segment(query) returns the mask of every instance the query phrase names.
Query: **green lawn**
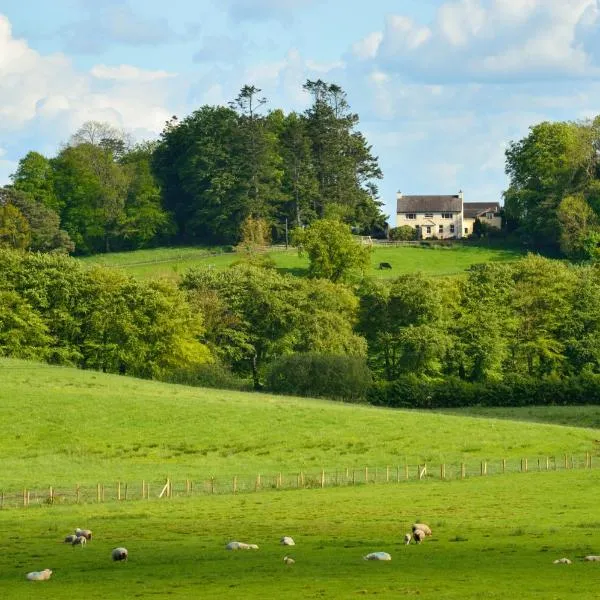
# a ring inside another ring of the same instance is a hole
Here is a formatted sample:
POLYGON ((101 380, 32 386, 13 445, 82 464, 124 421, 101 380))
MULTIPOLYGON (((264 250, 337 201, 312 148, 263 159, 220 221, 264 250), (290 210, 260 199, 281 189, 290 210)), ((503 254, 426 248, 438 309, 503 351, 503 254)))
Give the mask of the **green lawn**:
POLYGON ((3 551, 0 555, 0 585, 3 600, 62 599, 182 598, 220 599, 230 597, 261 600, 274 598, 307 599, 394 598, 417 597, 424 600, 493 599, 583 600, 597 598, 600 587, 600 564, 581 560, 587 554, 600 554, 599 470, 498 476, 449 482, 408 483, 286 492, 267 492, 229 496, 113 503, 104 505, 54 506, 0 511, 3 551), (420 545, 403 546, 401 538, 415 520, 425 521, 433 528, 433 536, 420 545), (60 541, 77 526, 91 528, 95 536, 86 548, 73 548, 60 541), (258 551, 227 552, 224 545, 233 539, 259 544, 258 551), (26 582, 25 573, 50 567, 55 572, 49 582, 26 582), (110 549, 122 545, 129 549, 128 563, 111 563, 110 549), (367 562, 361 558, 370 551, 389 551, 392 562, 367 562), (282 535, 293 535, 297 546, 287 549, 277 543, 282 535), (553 559, 569 557, 573 565, 553 565, 553 559), (289 553, 297 562, 287 567, 281 559, 289 553))
MULTIPOLYGON (((473 264, 495 261, 512 261, 522 255, 519 251, 492 247, 463 246, 458 245, 450 247, 374 247, 369 275, 378 278, 392 278, 405 273, 421 272, 433 275, 450 275, 462 272, 473 264), (381 270, 377 267, 383 262, 389 263, 393 269, 381 270)), ((157 248, 159 249, 101 255, 79 259, 88 264, 101 264, 120 267, 131 274, 141 278, 163 277, 176 279, 190 267, 207 266, 220 269, 225 268, 241 258, 235 253, 223 253, 223 248, 157 248)), ((280 271, 302 276, 306 274, 309 260, 305 257, 299 257, 295 248, 284 251, 277 251, 269 254, 280 271)))
POLYGON ((499 461, 502 457, 517 462, 522 458, 553 456, 561 457, 565 452, 581 457, 597 450, 598 431, 594 429, 379 408, 317 400, 179 386, 0 358, 0 490, 32 489, 86 484, 126 482, 137 488, 142 480, 163 481, 165 477, 198 481, 214 476, 220 481, 259 474, 335 471, 346 469, 383 468, 387 465, 415 465, 426 462, 437 470, 440 464, 456 465, 463 461, 477 469, 481 460, 499 461))

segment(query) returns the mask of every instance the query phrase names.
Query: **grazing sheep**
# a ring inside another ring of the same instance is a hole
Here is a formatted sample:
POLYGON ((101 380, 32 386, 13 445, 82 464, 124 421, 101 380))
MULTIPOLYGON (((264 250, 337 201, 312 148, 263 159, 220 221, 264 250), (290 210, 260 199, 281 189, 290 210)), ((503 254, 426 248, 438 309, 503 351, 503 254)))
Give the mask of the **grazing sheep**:
POLYGON ((31 581, 45 581, 49 580, 52 574, 52 570, 46 569, 38 572, 33 572, 27 573, 26 578, 31 581))
POLYGON ((412 530, 413 532, 418 529, 422 531, 426 536, 430 536, 432 535, 432 531, 428 525, 421 523, 416 523, 412 525, 412 530))
POLYGON ((296 545, 295 544, 294 539, 288 536, 283 536, 280 541, 281 545, 292 546, 296 545))
POLYGON ((404 541, 405 545, 409 545, 411 541, 412 537, 410 533, 406 533, 404 536, 404 541))
POLYGON ((111 555, 113 561, 123 561, 128 559, 128 552, 127 548, 119 547, 112 550, 111 555))
POLYGON ((600 555, 589 555, 584 558, 584 561, 596 562, 600 562, 600 555))
POLYGON ((290 565, 295 563, 295 561, 292 557, 286 556, 283 558, 283 562, 288 565, 290 565))
POLYGON ((73 534, 66 536, 64 540, 64 543, 73 543, 77 537, 77 535, 73 534))
POLYGON ((416 544, 420 544, 424 539, 426 535, 425 532, 420 529, 415 529, 413 532, 413 538, 416 544))
POLYGON ((82 547, 87 543, 87 538, 83 536, 78 536, 71 542, 73 547, 74 546, 79 545, 82 547))
POLYGON ((75 531, 75 535, 84 537, 88 540, 92 540, 92 531, 88 529, 83 529, 77 528, 75 531))
POLYGON ((373 552, 368 554, 363 557, 364 560, 389 561, 391 561, 391 556, 389 553, 385 552, 377 551, 379 552, 373 552))
POLYGON ((232 541, 226 545, 226 550, 258 550, 258 545, 254 544, 249 544, 241 542, 236 541, 232 541))
POLYGON ((570 559, 566 558, 562 558, 553 561, 553 564, 572 564, 572 562, 570 559))

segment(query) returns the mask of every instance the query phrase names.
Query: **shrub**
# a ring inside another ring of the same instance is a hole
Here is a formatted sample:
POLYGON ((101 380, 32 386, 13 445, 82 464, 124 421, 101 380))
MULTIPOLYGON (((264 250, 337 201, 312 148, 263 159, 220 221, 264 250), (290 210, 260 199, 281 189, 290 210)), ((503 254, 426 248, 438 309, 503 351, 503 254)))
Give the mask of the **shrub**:
POLYGON ((403 225, 403 226, 392 228, 390 228, 388 236, 390 240, 395 241, 412 241, 416 239, 417 230, 409 225, 403 225))
POLYGON ((267 369, 266 380, 267 389, 274 392, 294 395, 314 397, 325 397, 350 401, 359 401, 364 399, 372 383, 372 376, 364 358, 351 356, 327 355, 311 353, 301 353, 281 357, 273 361, 267 369))
POLYGON ((239 378, 234 374, 225 366, 219 363, 206 363, 190 368, 185 368, 179 369, 170 374, 168 378, 168 382, 198 387, 203 387, 244 391, 248 391, 253 388, 250 381, 239 378))

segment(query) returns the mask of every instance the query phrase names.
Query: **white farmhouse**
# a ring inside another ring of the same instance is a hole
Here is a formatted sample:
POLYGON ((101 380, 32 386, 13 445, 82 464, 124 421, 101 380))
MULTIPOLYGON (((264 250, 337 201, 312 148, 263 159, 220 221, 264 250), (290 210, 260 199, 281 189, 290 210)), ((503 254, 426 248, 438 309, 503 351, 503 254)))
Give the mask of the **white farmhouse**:
POLYGON ((485 203, 464 203, 462 190, 456 195, 404 195, 400 192, 397 193, 397 216, 396 223, 397 227, 408 225, 416 229, 418 239, 436 238, 441 239, 456 239, 473 234, 473 226, 476 219, 497 228, 501 227, 500 207, 497 202, 485 203))

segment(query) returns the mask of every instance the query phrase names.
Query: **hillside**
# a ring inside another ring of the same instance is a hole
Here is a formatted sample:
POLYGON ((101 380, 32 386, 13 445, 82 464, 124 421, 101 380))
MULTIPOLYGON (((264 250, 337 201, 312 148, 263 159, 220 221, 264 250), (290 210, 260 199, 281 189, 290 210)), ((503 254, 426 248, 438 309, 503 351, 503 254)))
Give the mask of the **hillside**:
POLYGON ((0 358, 0 455, 3 467, 0 477, 0 489, 122 480, 158 479, 170 475, 174 478, 201 478, 275 472, 412 464, 426 461, 432 465, 472 460, 549 456, 592 451, 599 432, 591 429, 378 408, 305 399, 187 387, 0 358))
MULTIPOLYGON (((405 273, 421 272, 432 275, 449 275, 462 272, 470 266, 478 263, 514 260, 523 254, 513 249, 457 245, 452 247, 375 247, 371 259, 371 268, 368 275, 377 278, 392 278, 405 273), (385 270, 377 269, 381 262, 388 262, 393 269, 385 270)), ((161 277, 175 279, 186 270, 192 267, 207 266, 214 268, 225 268, 240 258, 238 254, 230 252, 226 254, 221 247, 209 248, 177 247, 98 255, 79 259, 86 263, 120 267, 128 273, 142 278, 161 277)), ((280 271, 301 275, 306 273, 309 260, 305 257, 299 257, 296 249, 272 252, 268 255, 280 271)))

